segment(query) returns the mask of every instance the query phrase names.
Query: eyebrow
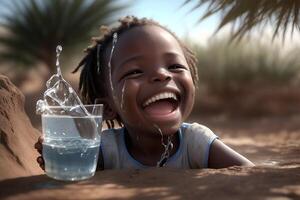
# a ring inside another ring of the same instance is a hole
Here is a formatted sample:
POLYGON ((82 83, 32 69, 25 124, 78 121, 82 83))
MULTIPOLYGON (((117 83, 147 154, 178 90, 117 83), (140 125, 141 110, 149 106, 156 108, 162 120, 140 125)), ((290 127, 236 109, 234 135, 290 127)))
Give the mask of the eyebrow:
POLYGON ((185 58, 184 55, 179 54, 181 53, 175 52, 168 52, 164 53, 164 56, 168 57, 169 56, 175 56, 183 58, 185 58))
POLYGON ((131 56, 125 59, 120 65, 121 66, 125 65, 127 62, 131 62, 132 61, 140 58, 143 57, 141 54, 138 54, 131 56))

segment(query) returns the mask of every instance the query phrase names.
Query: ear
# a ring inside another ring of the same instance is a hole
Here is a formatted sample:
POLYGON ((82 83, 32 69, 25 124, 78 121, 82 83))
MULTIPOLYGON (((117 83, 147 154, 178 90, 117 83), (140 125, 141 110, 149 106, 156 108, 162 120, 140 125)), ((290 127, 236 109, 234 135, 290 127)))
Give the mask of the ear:
POLYGON ((107 98, 103 97, 105 98, 99 98, 95 99, 95 104, 103 104, 103 120, 112 120, 116 119, 117 115, 117 113, 113 108, 113 106, 112 106, 110 101, 107 98))

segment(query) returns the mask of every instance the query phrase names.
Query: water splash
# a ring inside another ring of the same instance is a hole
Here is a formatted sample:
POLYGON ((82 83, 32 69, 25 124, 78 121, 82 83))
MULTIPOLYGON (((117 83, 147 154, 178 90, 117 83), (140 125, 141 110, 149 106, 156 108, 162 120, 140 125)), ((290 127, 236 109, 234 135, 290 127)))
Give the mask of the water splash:
POLYGON ((58 76, 62 77, 62 75, 59 61, 59 57, 62 51, 62 46, 60 45, 59 44, 56 48, 56 62, 57 72, 58 76))
POLYGON ((115 103, 118 102, 117 99, 114 89, 112 81, 112 70, 111 63, 114 50, 116 43, 117 43, 118 35, 117 33, 114 33, 113 36, 112 46, 109 59, 108 63, 109 73, 109 80, 110 86, 112 93, 113 98, 115 103))
MULTIPOLYGON (((82 103, 79 97, 69 83, 65 81, 62 75, 60 65, 59 58, 62 51, 62 48, 59 44, 56 49, 56 61, 57 73, 50 77, 46 84, 47 88, 43 95, 43 99, 37 101, 36 108, 36 114, 47 115, 66 115, 74 117, 81 117, 89 116, 91 115, 86 109, 82 103)), ((90 118, 85 118, 79 120, 74 118, 74 122, 76 125, 81 137, 88 138, 92 138, 95 136, 91 133, 87 133, 86 129, 87 130, 94 130, 98 127, 96 121, 90 118)))
POLYGON ((86 110, 78 96, 74 90, 67 81, 65 81, 62 75, 60 66, 59 57, 62 51, 62 46, 58 45, 56 49, 56 63, 57 73, 50 77, 46 84, 47 90, 45 91, 43 97, 45 98, 42 100, 38 100, 36 106, 36 110, 37 114, 67 114, 73 116, 88 116, 89 114, 87 110, 86 110), (57 106, 57 108, 53 109, 48 108, 51 106, 57 106))
POLYGON ((122 88, 121 101, 121 110, 124 110, 124 96, 126 85, 126 81, 125 79, 124 84, 122 88))
MULTIPOLYGON (((112 94, 113 99, 115 103, 119 102, 117 97, 115 91, 112 80, 112 65, 111 67, 112 59, 113 55, 116 44, 118 40, 118 35, 119 34, 115 33, 113 35, 112 45, 110 54, 108 63, 109 75, 109 82, 112 94)), ((121 105, 121 109, 124 110, 124 96, 126 84, 126 79, 122 88, 121 105)), ((97 58, 97 63, 99 63, 99 58, 97 58)), ((97 50, 98 52, 98 49, 97 50)), ((99 69, 99 66, 98 67, 99 69)))
POLYGON ((161 136, 161 143, 164 148, 164 152, 162 154, 160 159, 157 163, 157 167, 161 167, 165 166, 165 165, 167 161, 170 156, 170 153, 174 146, 172 142, 172 138, 171 136, 167 136, 167 143, 164 143, 164 137, 162 132, 158 125, 154 124, 153 126, 156 128, 161 136))

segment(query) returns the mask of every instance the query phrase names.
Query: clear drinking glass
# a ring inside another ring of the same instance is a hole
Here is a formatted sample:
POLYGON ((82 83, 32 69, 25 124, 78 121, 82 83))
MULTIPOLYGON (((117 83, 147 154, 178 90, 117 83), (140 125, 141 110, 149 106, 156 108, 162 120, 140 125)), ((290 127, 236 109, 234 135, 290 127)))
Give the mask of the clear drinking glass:
POLYGON ((60 180, 69 180, 73 181, 86 179, 92 177, 95 173, 98 159, 100 142, 100 134, 102 126, 102 118, 103 104, 97 104, 93 105, 83 105, 90 114, 91 115, 85 116, 79 115, 77 116, 71 113, 64 112, 64 110, 68 110, 70 109, 59 106, 48 107, 56 114, 42 114, 42 128, 44 136, 43 149, 43 156, 45 163, 45 171, 48 176, 60 180))

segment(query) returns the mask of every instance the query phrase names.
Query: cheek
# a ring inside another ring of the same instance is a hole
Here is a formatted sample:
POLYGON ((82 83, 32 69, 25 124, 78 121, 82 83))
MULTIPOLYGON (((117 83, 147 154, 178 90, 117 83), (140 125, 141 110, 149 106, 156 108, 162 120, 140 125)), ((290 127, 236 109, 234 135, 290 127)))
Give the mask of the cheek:
POLYGON ((183 74, 182 81, 184 85, 184 87, 189 96, 192 95, 194 98, 195 94, 195 86, 191 75, 190 72, 187 72, 183 74))
POLYGON ((115 103, 119 109, 124 110, 125 106, 125 102, 127 102, 126 98, 128 97, 128 92, 129 94, 130 87, 128 87, 128 83, 125 79, 125 81, 118 85, 117 90, 116 90, 118 95, 117 96, 117 102, 115 102, 115 103))
POLYGON ((127 88, 127 81, 125 80, 122 87, 120 88, 119 97, 120 106, 121 110, 124 110, 125 109, 125 105, 123 104, 125 104, 124 100, 125 102, 124 98, 126 98, 126 92, 128 91, 127 88))
POLYGON ((193 107, 194 103, 195 95, 195 86, 194 84, 191 76, 190 73, 185 73, 182 77, 182 86, 185 94, 184 101, 185 106, 184 107, 184 112, 188 115, 191 111, 193 107))
POLYGON ((189 80, 187 82, 187 86, 189 89, 189 97, 191 102, 190 102, 192 106, 190 107, 193 107, 195 98, 195 95, 196 89, 193 81, 191 75, 188 76, 190 77, 189 80))

